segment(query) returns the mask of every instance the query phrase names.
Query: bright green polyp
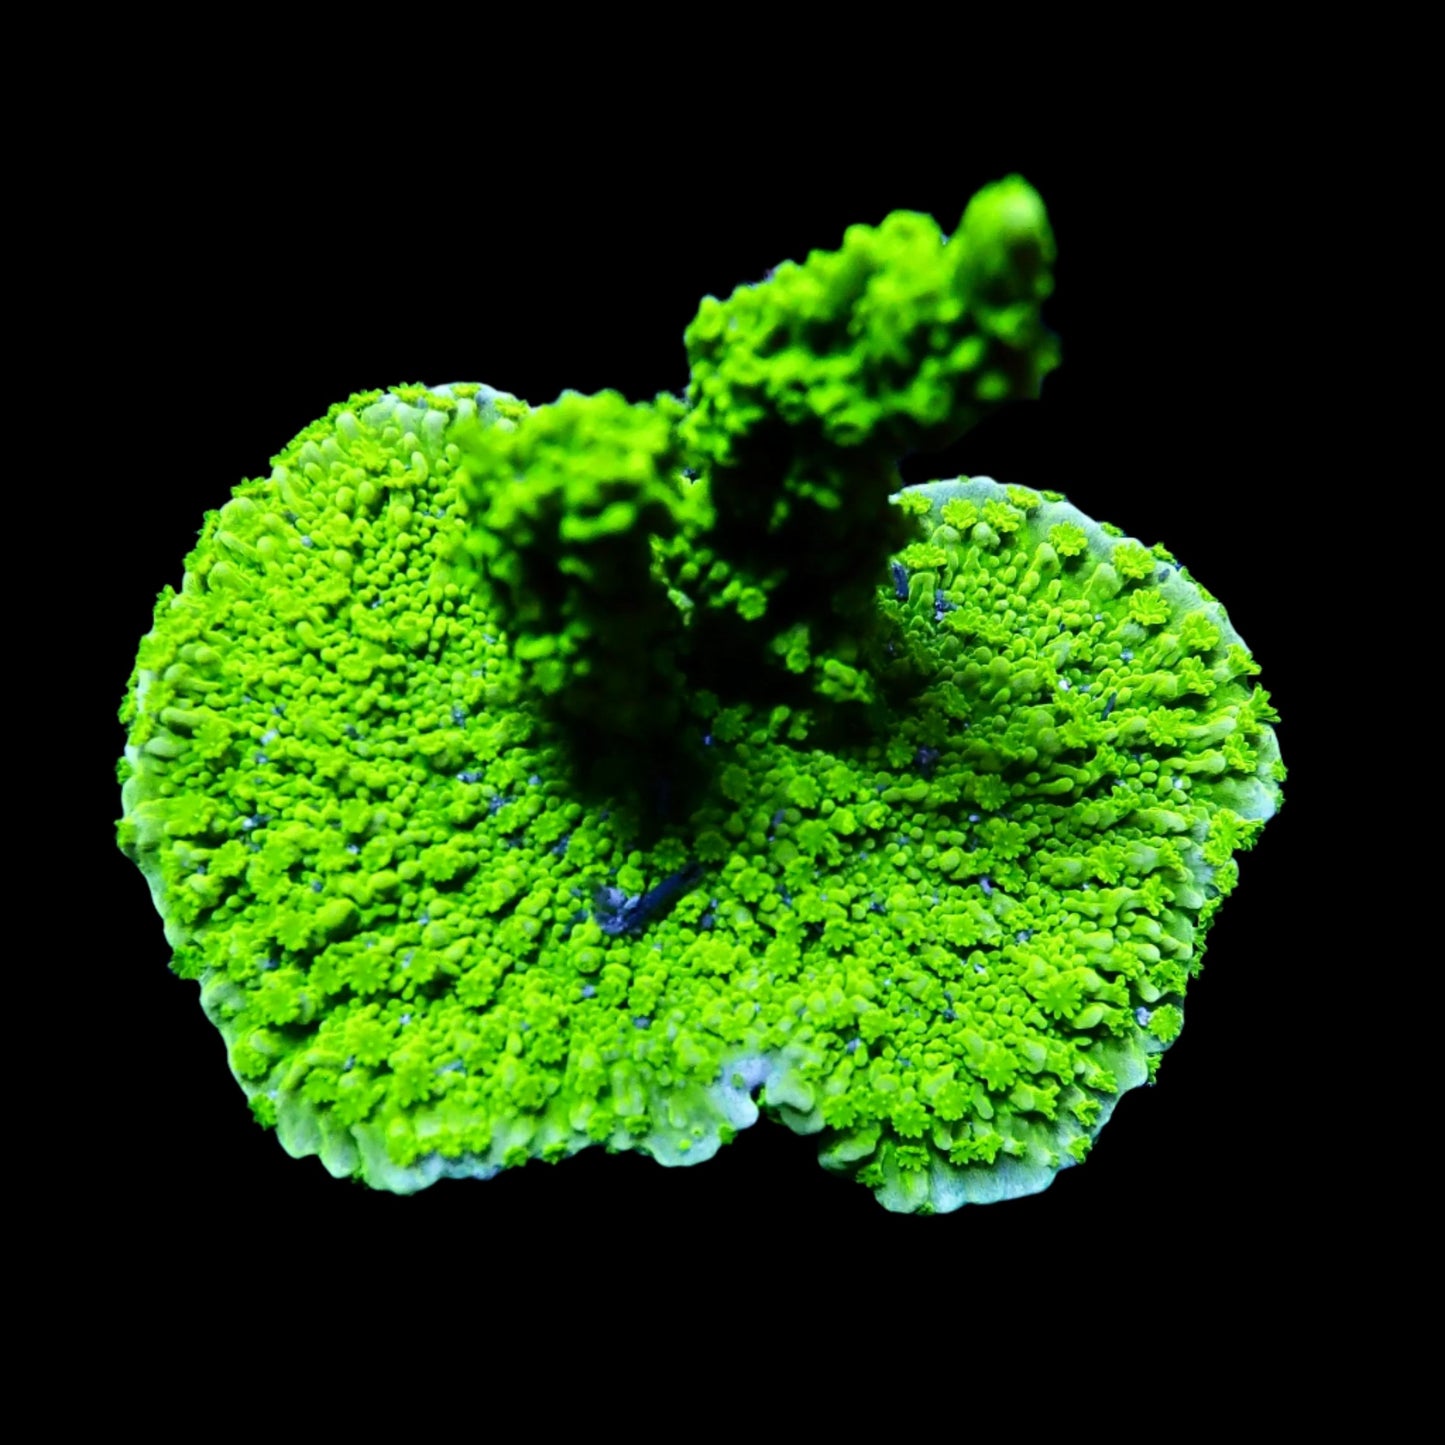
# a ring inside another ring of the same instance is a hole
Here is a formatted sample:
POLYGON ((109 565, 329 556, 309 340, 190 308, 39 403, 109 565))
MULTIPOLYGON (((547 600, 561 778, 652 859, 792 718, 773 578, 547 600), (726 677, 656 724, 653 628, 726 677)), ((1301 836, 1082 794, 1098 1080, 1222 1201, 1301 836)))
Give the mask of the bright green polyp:
MULTIPOLYGON (((927 682, 881 733, 846 745, 814 746, 808 710, 686 697, 684 726, 708 737, 715 786, 644 853, 613 809, 580 801, 537 709, 535 676, 549 656, 534 632, 512 643, 455 566, 469 535, 458 434, 513 424, 527 408, 483 386, 356 396, 309 429, 207 521, 179 591, 163 593, 128 687, 121 844, 146 874, 181 976, 194 979, 256 1115, 291 1153, 397 1193, 606 1145, 680 1165, 705 1160, 762 1111, 818 1141, 824 1166, 860 1180, 891 1210, 942 1211, 1034 1192, 1085 1155, 1114 1107, 1176 1036, 1210 922, 1277 798, 1283 772, 1256 666, 1219 605, 1167 554, 1105 531, 1065 502, 981 479, 909 487, 892 501, 919 521, 904 553, 906 598, 889 575, 875 577, 878 613, 927 682), (635 934, 605 934, 592 905, 599 884, 638 894, 696 860, 702 879, 635 934)), ((613 516, 597 508, 594 529, 562 537, 577 557, 612 556, 613 516)), ((847 695, 846 663, 823 671, 847 695)), ((638 489, 655 486, 639 450, 638 489)))

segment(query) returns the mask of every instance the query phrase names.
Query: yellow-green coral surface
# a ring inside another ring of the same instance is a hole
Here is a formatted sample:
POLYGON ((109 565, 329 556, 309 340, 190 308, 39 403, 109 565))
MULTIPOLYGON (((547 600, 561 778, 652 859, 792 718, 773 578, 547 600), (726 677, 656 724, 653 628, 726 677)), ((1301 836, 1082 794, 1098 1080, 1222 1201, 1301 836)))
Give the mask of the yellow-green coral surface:
POLYGON ((1059 354, 1041 316, 1055 248, 1040 197, 1016 176, 974 196, 951 237, 930 217, 901 211, 701 308, 687 332, 687 394, 633 404, 611 391, 535 407, 477 384, 358 395, 305 432, 206 522, 178 593, 163 593, 128 689, 121 844, 148 877, 180 974, 195 979, 255 1112, 290 1151, 396 1192, 606 1144, 677 1164, 705 1159, 763 1109, 820 1141, 823 1163, 860 1179, 892 1210, 940 1210, 1035 1191, 1087 1151, 1122 1092, 1144 1081, 1177 1032, 1208 924, 1277 796, 1282 770, 1254 662, 1216 602, 1164 553, 1092 522, 1058 497, 973 479, 898 490, 898 457, 947 444, 999 403, 1035 396, 1059 354))
POLYGON ((919 682, 886 731, 820 744, 810 708, 688 695, 677 727, 692 730, 714 769, 702 798, 640 846, 629 815, 577 790, 521 660, 462 566, 470 526, 459 437, 526 418, 522 403, 486 387, 370 393, 335 408, 208 518, 179 592, 163 593, 128 689, 121 844, 146 873, 181 975, 196 980, 255 1113, 294 1155, 318 1154, 330 1172, 406 1193, 445 1176, 479 1176, 594 1145, 642 1149, 666 1164, 701 1161, 764 1111, 819 1141, 823 1164, 861 1179, 890 1210, 939 1210, 1036 1191, 1085 1153, 1112 1109, 1176 1036, 1209 921, 1237 878, 1234 860, 1275 808, 1282 771, 1255 665, 1218 604, 1169 556, 1095 524, 1059 498, 978 479, 908 488, 892 499, 916 538, 870 586, 893 655, 911 658, 919 682), (671 878, 685 880, 655 909, 636 902, 671 878))

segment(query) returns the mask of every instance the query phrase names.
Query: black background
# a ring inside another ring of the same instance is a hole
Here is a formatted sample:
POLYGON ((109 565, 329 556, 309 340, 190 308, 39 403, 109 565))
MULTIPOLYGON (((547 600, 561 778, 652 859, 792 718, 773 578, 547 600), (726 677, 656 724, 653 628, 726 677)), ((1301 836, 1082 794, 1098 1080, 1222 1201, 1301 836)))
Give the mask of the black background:
POLYGON ((1295 1055, 1307 1050, 1300 983, 1322 946, 1304 855, 1324 821, 1311 759, 1312 703, 1300 640, 1298 494, 1310 468, 1301 441, 1316 425, 1297 387, 1303 278, 1272 260, 1278 238, 1318 219, 1266 158, 1230 145, 1155 151, 1138 137, 1096 150, 938 136, 929 146, 878 143, 866 129, 717 151, 676 120, 673 152, 581 127, 568 147, 426 139, 281 148, 240 143, 182 185, 172 170, 137 170, 93 239, 98 328, 123 429, 164 397, 168 428, 137 422, 123 447, 104 552, 108 604, 96 626, 83 688, 95 735, 84 756, 87 865, 99 885, 71 926, 94 983, 75 1004, 116 1066, 89 1107, 100 1145, 58 1157, 40 1187, 90 1198, 92 1243, 117 1268, 246 1270, 285 1240, 309 1265, 362 1248, 403 1272, 438 1238, 467 1241, 456 1268, 483 1273, 518 1258, 563 1271, 590 1259, 634 1271, 718 1271, 719 1287, 774 1290, 789 1273, 924 1280, 1021 1258, 1142 1306, 1160 1290, 1205 1288, 1224 1259, 1264 1280, 1297 1256, 1297 1221, 1324 1209, 1331 1194, 1318 1096, 1302 1097, 1295 1055), (721 294, 898 207, 930 211, 950 230, 977 186, 1017 170, 1042 192, 1059 245, 1056 294, 1045 309, 1065 358, 1037 402, 1011 406, 938 460, 911 459, 907 479, 966 473, 1061 490, 1087 513, 1170 548, 1223 603, 1255 653, 1283 718, 1287 806, 1243 863, 1241 887, 1223 909, 1159 1084, 1127 1095, 1089 1160, 1039 1196, 928 1219, 887 1215, 866 1190, 819 1169, 814 1144, 764 1120, 700 1168, 667 1171, 643 1157, 589 1152, 554 1167, 534 1163, 489 1182, 445 1182, 406 1200, 330 1179, 315 1159, 292 1161, 252 1120, 191 984, 175 979, 144 882, 110 841, 120 801, 110 772, 124 739, 113 717, 158 589, 176 583, 204 513, 331 404, 355 391, 407 381, 481 380, 535 402, 612 386, 636 400, 686 383, 682 333, 703 293, 721 294))

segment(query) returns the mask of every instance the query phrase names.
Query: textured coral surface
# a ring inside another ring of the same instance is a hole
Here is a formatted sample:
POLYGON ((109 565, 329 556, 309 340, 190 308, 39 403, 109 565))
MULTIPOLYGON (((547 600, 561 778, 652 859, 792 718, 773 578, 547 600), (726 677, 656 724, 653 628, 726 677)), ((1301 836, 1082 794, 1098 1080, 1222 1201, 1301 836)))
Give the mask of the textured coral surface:
MULTIPOLYGON (((979 479, 909 488, 887 504, 909 541, 864 586, 888 659, 868 672, 846 632, 831 648, 796 639, 807 698, 771 705, 689 689, 668 721, 706 756, 707 786, 651 829, 576 782, 578 722, 545 713, 546 657, 500 586, 474 588, 458 560, 475 555, 479 515, 463 463, 478 434, 526 421, 527 407, 482 386, 372 393, 336 408, 207 520, 179 593, 163 593, 127 694, 122 844, 146 872, 181 974, 196 979, 254 1111, 290 1151, 395 1191, 607 1144, 678 1164, 706 1158, 763 1110, 819 1140, 824 1164, 859 1177, 890 1209, 945 1209, 1037 1190, 1086 1152, 1122 1092, 1144 1081, 1177 1032, 1206 928, 1276 797, 1282 772, 1255 666, 1221 609, 1170 557, 1094 524, 1060 499, 979 479), (888 725, 850 731, 835 713, 869 705, 888 725)), ((655 553, 660 584, 690 575, 687 518, 655 553)), ((761 560, 750 579, 721 579, 739 616, 774 584, 761 560)), ((828 500, 797 494, 793 508, 828 510, 828 500)))

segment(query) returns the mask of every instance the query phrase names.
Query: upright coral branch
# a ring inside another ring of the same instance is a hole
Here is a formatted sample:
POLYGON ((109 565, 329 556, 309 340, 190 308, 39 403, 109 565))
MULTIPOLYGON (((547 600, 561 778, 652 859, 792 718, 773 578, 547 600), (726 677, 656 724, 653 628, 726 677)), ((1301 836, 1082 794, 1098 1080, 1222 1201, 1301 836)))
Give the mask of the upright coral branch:
POLYGON ((533 409, 513 427, 487 426, 474 417, 453 432, 462 455, 460 493, 473 523, 458 541, 457 557, 484 581, 494 617, 512 637, 515 656, 564 740, 578 785, 591 793, 633 792, 657 812, 666 812, 669 791, 696 768, 696 748, 685 747, 682 720, 686 684, 680 667, 685 618, 654 569, 654 543, 702 520, 702 499, 683 481, 676 427, 682 404, 665 395, 652 405, 630 405, 615 391, 588 397, 568 392, 554 404, 533 409))
POLYGON ((927 215, 897 211, 877 227, 851 226, 839 251, 814 251, 803 264, 785 262, 762 284, 739 288, 727 301, 706 298, 685 336, 692 372, 682 433, 690 455, 708 480, 717 520, 707 539, 726 569, 704 589, 707 607, 729 609, 752 627, 731 630, 730 646, 754 653, 754 665, 780 659, 795 672, 811 668, 823 694, 839 696, 840 669, 877 656, 877 583, 886 575, 888 559, 919 534, 907 515, 889 504, 903 454, 946 446, 1001 402, 1037 396, 1043 376, 1058 363, 1055 339, 1043 326, 1039 308, 1051 289, 1052 236, 1041 200, 1022 178, 1014 177, 986 188, 971 201, 952 239, 927 215))
POLYGON ((696 750, 682 728, 683 696, 691 690, 781 704, 864 704, 920 681, 878 608, 878 584, 896 553, 921 536, 909 511, 890 504, 903 454, 947 444, 1001 402, 1035 396, 1058 351, 1039 310, 1050 289, 1053 242, 1042 203, 1016 176, 979 192, 950 239, 928 215, 898 211, 877 227, 850 226, 841 249, 785 263, 765 281, 704 302, 685 336, 691 368, 686 408, 669 397, 635 408, 611 392, 591 399, 572 393, 531 413, 513 433, 472 424, 461 437, 471 524, 465 550, 493 589, 504 625, 519 634, 518 654, 567 736, 584 785, 646 793, 660 775, 698 775, 696 750), (679 479, 684 457, 695 485, 679 479))

